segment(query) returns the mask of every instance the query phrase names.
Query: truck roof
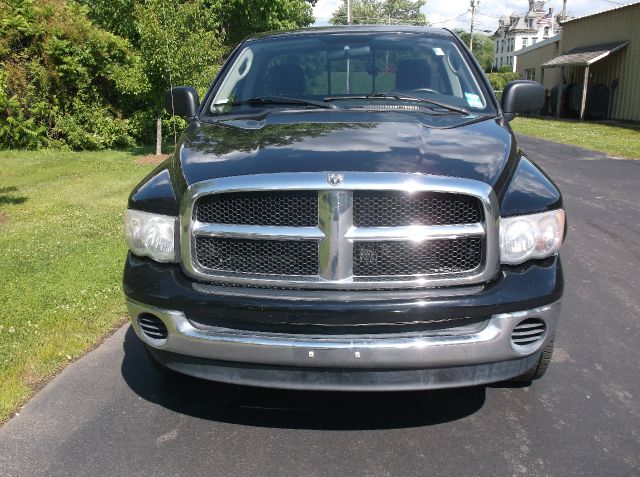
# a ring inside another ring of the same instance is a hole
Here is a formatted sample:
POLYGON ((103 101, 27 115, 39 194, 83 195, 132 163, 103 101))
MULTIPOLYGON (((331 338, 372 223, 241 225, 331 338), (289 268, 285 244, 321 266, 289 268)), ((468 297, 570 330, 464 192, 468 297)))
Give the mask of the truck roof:
POLYGON ((288 36, 315 35, 325 34, 344 33, 387 32, 392 33, 423 33, 440 36, 454 36, 450 30, 443 28, 437 28, 422 26, 398 25, 345 25, 343 26, 330 26, 312 27, 297 29, 263 32, 255 34, 249 37, 250 40, 288 36))

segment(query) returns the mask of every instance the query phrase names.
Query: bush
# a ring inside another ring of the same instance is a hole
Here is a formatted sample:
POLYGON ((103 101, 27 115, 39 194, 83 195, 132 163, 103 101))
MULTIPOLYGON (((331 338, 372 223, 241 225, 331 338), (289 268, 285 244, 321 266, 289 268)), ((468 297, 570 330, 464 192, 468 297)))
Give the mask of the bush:
POLYGON ((37 148, 49 146, 65 146, 75 149, 101 149, 132 144, 134 139, 129 133, 130 129, 124 117, 127 112, 139 106, 134 99, 149 88, 138 56, 127 40, 100 29, 86 19, 86 8, 59 0, 8 0, 0 4, 0 57, 0 148, 37 148))
POLYGON ((489 80, 494 91, 502 91, 508 82, 520 79, 519 73, 509 72, 506 73, 492 73, 486 74, 489 80))

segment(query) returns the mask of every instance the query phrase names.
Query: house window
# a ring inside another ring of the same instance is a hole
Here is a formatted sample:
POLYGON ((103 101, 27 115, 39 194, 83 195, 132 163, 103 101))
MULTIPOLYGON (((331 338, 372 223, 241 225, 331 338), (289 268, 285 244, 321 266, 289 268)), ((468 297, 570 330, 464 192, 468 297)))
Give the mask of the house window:
POLYGON ((537 42, 537 37, 533 37, 532 40, 532 44, 536 44, 537 42))
POLYGON ((535 81, 535 74, 536 70, 534 69, 526 69, 525 72, 525 78, 528 80, 535 81))
POLYGON ((545 27, 544 30, 544 36, 547 37, 549 36, 549 29, 550 31, 549 27, 545 27))
POLYGON ((496 41, 496 48, 495 50, 497 54, 499 51, 499 43, 500 42, 496 41))
POLYGON ((523 48, 527 47, 528 45, 528 38, 523 38, 522 41, 523 48))

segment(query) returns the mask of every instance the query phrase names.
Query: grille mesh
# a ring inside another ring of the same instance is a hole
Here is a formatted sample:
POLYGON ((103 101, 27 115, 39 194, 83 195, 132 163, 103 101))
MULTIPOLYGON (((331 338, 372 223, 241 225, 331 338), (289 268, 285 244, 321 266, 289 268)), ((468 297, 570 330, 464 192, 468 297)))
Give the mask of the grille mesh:
POLYGON ((353 263, 354 276, 390 276, 455 273, 461 273, 473 271, 480 265, 482 257, 482 240, 478 238, 465 238, 465 239, 425 241, 420 243, 387 241, 381 242, 354 242, 353 263))
POLYGON ((318 258, 317 243, 313 241, 290 241, 200 238, 195 239, 196 258, 202 267, 215 271, 238 272, 257 274, 296 275, 316 275, 318 271, 318 258))
POLYGON ((243 192, 214 194, 205 196, 199 199, 196 205, 196 217, 198 221, 208 223, 248 225, 303 226, 316 226, 318 221, 318 203, 316 191, 275 191, 273 192, 243 192))
POLYGON ((354 225, 364 227, 388 226, 429 225, 444 225, 478 223, 482 220, 481 206, 476 198, 467 195, 429 192, 417 193, 409 195, 398 191, 354 191, 353 216, 354 225))

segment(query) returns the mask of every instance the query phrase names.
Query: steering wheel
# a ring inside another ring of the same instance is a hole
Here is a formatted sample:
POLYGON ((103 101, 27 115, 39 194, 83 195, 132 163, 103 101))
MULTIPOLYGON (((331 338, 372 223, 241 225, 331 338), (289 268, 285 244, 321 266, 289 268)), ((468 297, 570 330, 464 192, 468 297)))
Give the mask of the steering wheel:
POLYGON ((423 93, 442 94, 438 91, 430 88, 414 88, 416 89, 412 89, 411 92, 418 93, 423 93))

